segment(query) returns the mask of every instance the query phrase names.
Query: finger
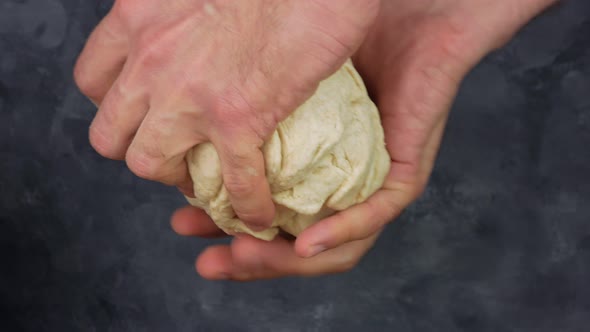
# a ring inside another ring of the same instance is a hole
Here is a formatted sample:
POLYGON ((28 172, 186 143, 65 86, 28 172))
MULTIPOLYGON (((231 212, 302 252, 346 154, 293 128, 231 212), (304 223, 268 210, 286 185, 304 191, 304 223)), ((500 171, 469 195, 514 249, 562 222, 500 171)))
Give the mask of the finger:
POLYGON ((270 227, 276 209, 272 201, 270 187, 266 178, 265 171, 264 158, 261 150, 262 142, 259 142, 246 132, 242 135, 237 131, 229 136, 212 142, 217 149, 221 163, 224 185, 228 192, 233 209, 240 220, 254 230, 260 230, 270 227))
POLYGON ((142 178, 149 180, 160 182, 167 185, 176 186, 181 192, 185 194, 193 192, 193 184, 189 174, 187 165, 183 155, 168 156, 160 153, 160 149, 156 140, 144 139, 135 139, 132 143, 127 152, 125 159, 128 167, 133 173, 142 178))
POLYGON ((207 248, 200 254, 195 264, 195 267, 199 275, 206 279, 213 280, 220 280, 231 279, 232 273, 232 260, 233 262, 230 245, 215 245, 207 248))
POLYGON ((131 171, 140 177, 150 180, 161 182, 168 185, 177 186, 184 194, 189 193, 192 197, 193 183, 189 174, 185 156, 189 149, 202 142, 193 125, 194 121, 187 114, 164 107, 164 111, 150 110, 140 126, 129 148, 125 157, 127 165, 131 171))
POLYGON ((206 213, 205 211, 189 205, 179 209, 175 212, 171 218, 171 226, 176 233, 183 236, 195 236, 207 238, 213 238, 227 236, 227 234, 217 227, 210 217, 206 213))
POLYGON ((100 105, 104 97, 122 69, 125 62, 128 51, 128 41, 121 24, 110 12, 99 24, 91 34, 82 52, 78 59, 74 69, 74 77, 76 82, 82 93, 92 100, 95 105, 100 105))
POLYGON ((324 251, 341 246, 350 242, 362 240, 370 237, 381 230, 388 222, 397 217, 412 200, 412 198, 403 185, 396 188, 379 190, 366 201, 329 217, 309 227, 298 236, 295 242, 295 249, 297 254, 302 257, 312 257, 324 251))
POLYGON ((351 270, 374 243, 379 234, 375 234, 365 240, 353 242, 334 250, 326 252, 313 258, 301 258, 295 253, 292 243, 282 238, 277 238, 270 242, 259 240, 249 236, 242 236, 236 237, 230 246, 220 246, 210 247, 200 255, 196 263, 196 267, 199 274, 208 279, 230 279, 240 281, 246 281, 294 276, 313 276, 345 272, 351 270))
POLYGON ((149 105, 146 95, 140 89, 130 89, 125 82, 128 78, 124 69, 103 100, 89 130, 89 136, 91 144, 98 153, 105 157, 113 159, 122 160, 125 156, 127 150, 132 140, 148 111, 149 105))

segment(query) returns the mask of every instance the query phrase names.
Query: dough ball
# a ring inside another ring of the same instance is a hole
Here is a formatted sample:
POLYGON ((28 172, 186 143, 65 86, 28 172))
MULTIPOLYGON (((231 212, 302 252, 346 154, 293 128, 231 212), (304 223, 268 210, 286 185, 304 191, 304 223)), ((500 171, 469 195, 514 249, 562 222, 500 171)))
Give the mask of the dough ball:
POLYGON ((228 234, 246 233, 264 240, 272 240, 281 229, 295 236, 315 222, 339 211, 364 201, 382 186, 390 167, 390 157, 385 148, 383 130, 377 108, 368 96, 363 82, 350 60, 332 76, 321 82, 315 94, 286 119, 280 123, 270 139, 263 146, 267 175, 276 209, 276 213, 272 228, 259 232, 254 232, 244 225, 235 215, 222 179, 220 161, 212 144, 206 143, 194 147, 188 154, 187 158, 190 174, 194 182, 195 198, 187 198, 191 204, 205 210, 218 226, 228 234))

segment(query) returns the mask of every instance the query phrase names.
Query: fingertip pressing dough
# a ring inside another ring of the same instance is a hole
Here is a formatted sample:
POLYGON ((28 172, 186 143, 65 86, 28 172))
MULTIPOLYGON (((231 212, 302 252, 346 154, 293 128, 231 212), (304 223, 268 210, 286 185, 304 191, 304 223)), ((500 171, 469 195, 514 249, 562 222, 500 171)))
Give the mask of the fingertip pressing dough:
POLYGON ((272 240, 281 229, 295 236, 317 221, 342 210, 364 201, 381 187, 390 168, 390 157, 385 147, 383 130, 377 108, 368 95, 362 79, 349 60, 334 74, 320 83, 314 95, 279 125, 263 148, 267 176, 276 208, 276 214, 271 228, 258 232, 250 230, 236 216, 223 183, 219 158, 212 143, 203 143, 193 148, 187 155, 189 171, 194 183, 195 198, 186 197, 190 204, 205 210, 219 228, 229 234, 246 233, 263 240, 272 240))

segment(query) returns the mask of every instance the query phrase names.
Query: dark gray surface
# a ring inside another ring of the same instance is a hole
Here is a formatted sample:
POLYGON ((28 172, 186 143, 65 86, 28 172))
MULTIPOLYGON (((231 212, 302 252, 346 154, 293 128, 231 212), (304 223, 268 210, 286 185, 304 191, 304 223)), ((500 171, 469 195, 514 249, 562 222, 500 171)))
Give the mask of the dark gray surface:
POLYGON ((0 0, 0 311, 0 331, 416 331, 588 331, 590 323, 590 1, 584 0, 563 1, 567 4, 544 15, 523 30, 511 44, 486 59, 467 79, 456 102, 433 178, 425 196, 385 232, 376 246, 352 273, 313 279, 288 279, 247 284, 204 281, 194 273, 193 257, 210 242, 177 237, 169 228, 168 217, 183 201, 175 191, 136 178, 120 163, 102 159, 91 150, 86 131, 95 109, 78 93, 71 79, 71 68, 86 36, 111 4, 107 1, 51 0, 0 0))

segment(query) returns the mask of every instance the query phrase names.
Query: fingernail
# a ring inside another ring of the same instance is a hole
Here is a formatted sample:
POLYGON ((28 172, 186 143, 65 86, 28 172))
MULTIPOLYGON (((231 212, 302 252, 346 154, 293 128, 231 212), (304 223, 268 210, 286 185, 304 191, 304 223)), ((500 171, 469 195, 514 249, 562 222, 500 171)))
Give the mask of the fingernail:
POLYGON ((252 231, 259 232, 263 231, 267 229, 267 227, 258 225, 248 225, 248 229, 249 227, 252 231))
POLYGON ((325 246, 321 245, 314 245, 309 247, 307 257, 312 257, 319 254, 327 249, 325 246))

